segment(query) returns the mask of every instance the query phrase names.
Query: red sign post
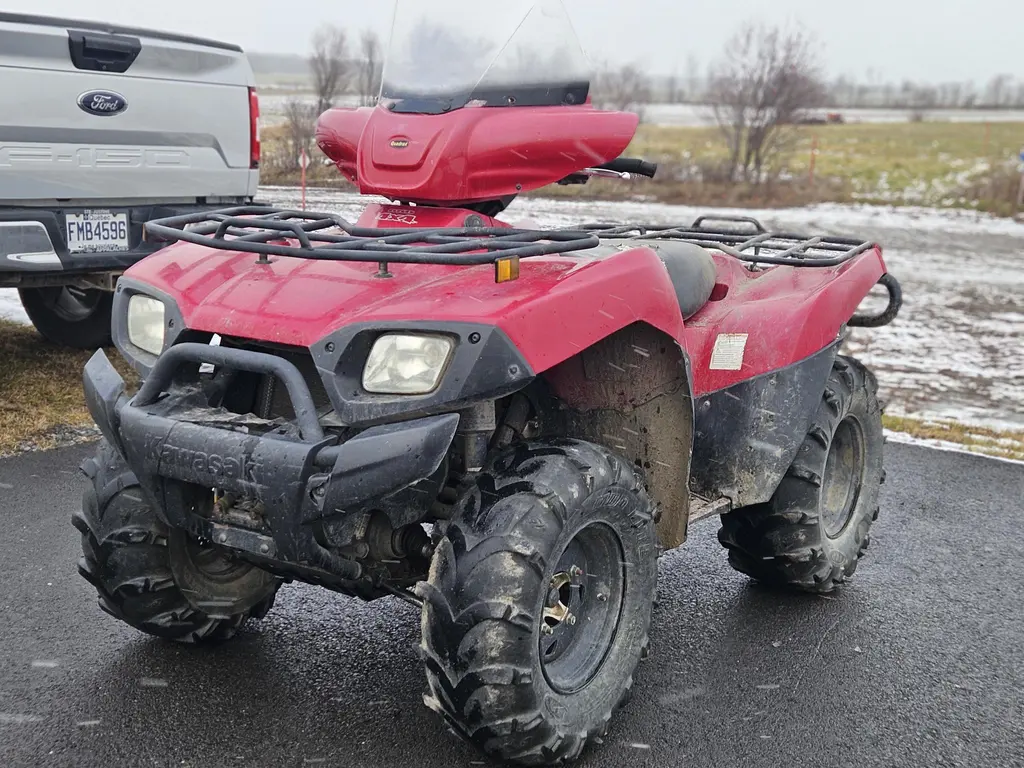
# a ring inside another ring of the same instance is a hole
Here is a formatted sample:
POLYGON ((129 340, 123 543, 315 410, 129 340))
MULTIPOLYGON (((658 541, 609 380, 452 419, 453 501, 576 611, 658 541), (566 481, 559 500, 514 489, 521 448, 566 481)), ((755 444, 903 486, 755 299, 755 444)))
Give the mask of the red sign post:
POLYGON ((818 154, 818 138, 816 134, 812 138, 812 144, 810 157, 809 176, 810 185, 814 185, 815 180, 816 159, 818 154))
POLYGON ((301 206, 302 210, 306 210, 306 197, 307 175, 307 168, 309 161, 308 155, 306 150, 304 147, 301 151, 300 159, 301 173, 301 206))

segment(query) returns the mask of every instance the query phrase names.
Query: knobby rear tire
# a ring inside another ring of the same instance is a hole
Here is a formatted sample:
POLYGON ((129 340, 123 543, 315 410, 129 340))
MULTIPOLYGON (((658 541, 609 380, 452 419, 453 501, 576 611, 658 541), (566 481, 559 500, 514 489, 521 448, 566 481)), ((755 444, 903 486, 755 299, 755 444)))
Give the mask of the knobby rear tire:
POLYGON ((796 457, 769 503, 739 509, 722 516, 718 539, 729 552, 730 566, 764 584, 789 587, 813 593, 827 593, 853 576, 870 543, 870 529, 879 512, 880 487, 885 478, 883 463, 884 437, 875 376, 855 359, 837 356, 818 409, 796 457), (851 460, 862 462, 854 473, 859 478, 857 496, 844 523, 830 518, 830 506, 823 501, 837 476, 848 470, 851 460), (846 443, 856 443, 856 449, 846 449, 846 443))

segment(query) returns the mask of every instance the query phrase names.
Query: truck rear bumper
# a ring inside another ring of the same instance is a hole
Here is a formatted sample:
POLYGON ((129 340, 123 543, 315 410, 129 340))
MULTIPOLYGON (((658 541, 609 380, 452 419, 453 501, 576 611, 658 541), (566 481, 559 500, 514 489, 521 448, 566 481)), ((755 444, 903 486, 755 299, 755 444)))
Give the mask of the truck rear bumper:
POLYGON ((69 275, 122 271, 167 244, 146 240, 142 237, 145 222, 160 218, 223 208, 227 203, 215 204, 189 204, 122 206, 86 205, 57 208, 17 207, 0 207, 0 285, 18 285, 23 279, 50 274, 69 275), (128 214, 128 250, 73 252, 67 247, 67 215, 97 210, 128 214))
MULTIPOLYGON (((166 351, 144 386, 131 400, 126 396, 124 382, 101 349, 88 362, 84 374, 86 400, 91 415, 107 439, 120 452, 168 524, 232 549, 252 560, 297 567, 329 586, 331 580, 352 581, 361 575, 360 565, 330 551, 345 543, 331 540, 331 524, 395 493, 436 477, 449 451, 460 418, 454 413, 367 429, 343 443, 324 436, 308 407, 313 400, 297 368, 277 356, 249 351, 183 344, 166 351), (295 410, 299 429, 279 429, 260 435, 210 425, 204 417, 212 412, 165 391, 176 369, 186 362, 205 362, 240 370, 273 373, 286 385, 295 410), (186 500, 210 489, 230 494, 259 505, 259 524, 232 524, 186 500)), ((422 494, 424 516, 437 495, 422 494)))

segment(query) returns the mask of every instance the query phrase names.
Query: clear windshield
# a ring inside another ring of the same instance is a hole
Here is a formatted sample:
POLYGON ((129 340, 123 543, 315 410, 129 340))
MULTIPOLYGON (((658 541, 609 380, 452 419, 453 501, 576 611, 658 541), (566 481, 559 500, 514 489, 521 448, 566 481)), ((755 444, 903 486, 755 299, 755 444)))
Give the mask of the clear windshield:
POLYGON ((475 0, 396 0, 395 14, 381 92, 382 103, 395 111, 437 113, 468 106, 532 106, 583 103, 587 98, 592 71, 561 0, 504 0, 500 4, 475 0))

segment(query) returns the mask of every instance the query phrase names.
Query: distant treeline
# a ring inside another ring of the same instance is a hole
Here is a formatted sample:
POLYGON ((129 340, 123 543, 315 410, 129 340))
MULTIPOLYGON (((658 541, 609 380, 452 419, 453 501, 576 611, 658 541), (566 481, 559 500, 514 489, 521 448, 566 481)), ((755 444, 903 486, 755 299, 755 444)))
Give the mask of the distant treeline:
MULTIPOLYGON (((998 75, 983 84, 968 81, 933 84, 905 81, 897 83, 884 81, 880 73, 869 73, 867 81, 859 81, 846 77, 839 77, 825 83, 828 105, 840 108, 937 109, 1024 109, 1024 79, 1007 74, 998 75)), ((709 77, 696 62, 690 60, 682 74, 665 76, 647 75, 648 87, 641 87, 634 96, 646 97, 650 103, 707 103, 709 77)), ((248 55, 256 75, 266 78, 277 76, 302 79, 310 76, 308 56, 294 54, 271 54, 254 52, 248 55)))
MULTIPOLYGON (((825 82, 826 105, 840 108, 875 108, 924 110, 933 109, 1024 109, 1024 79, 1007 74, 998 75, 983 84, 968 81, 933 84, 908 81, 887 83, 879 74, 871 74, 867 83, 842 76, 825 82)), ((676 103, 707 103, 709 78, 705 75, 691 75, 651 77, 651 97, 655 102, 676 103)))

